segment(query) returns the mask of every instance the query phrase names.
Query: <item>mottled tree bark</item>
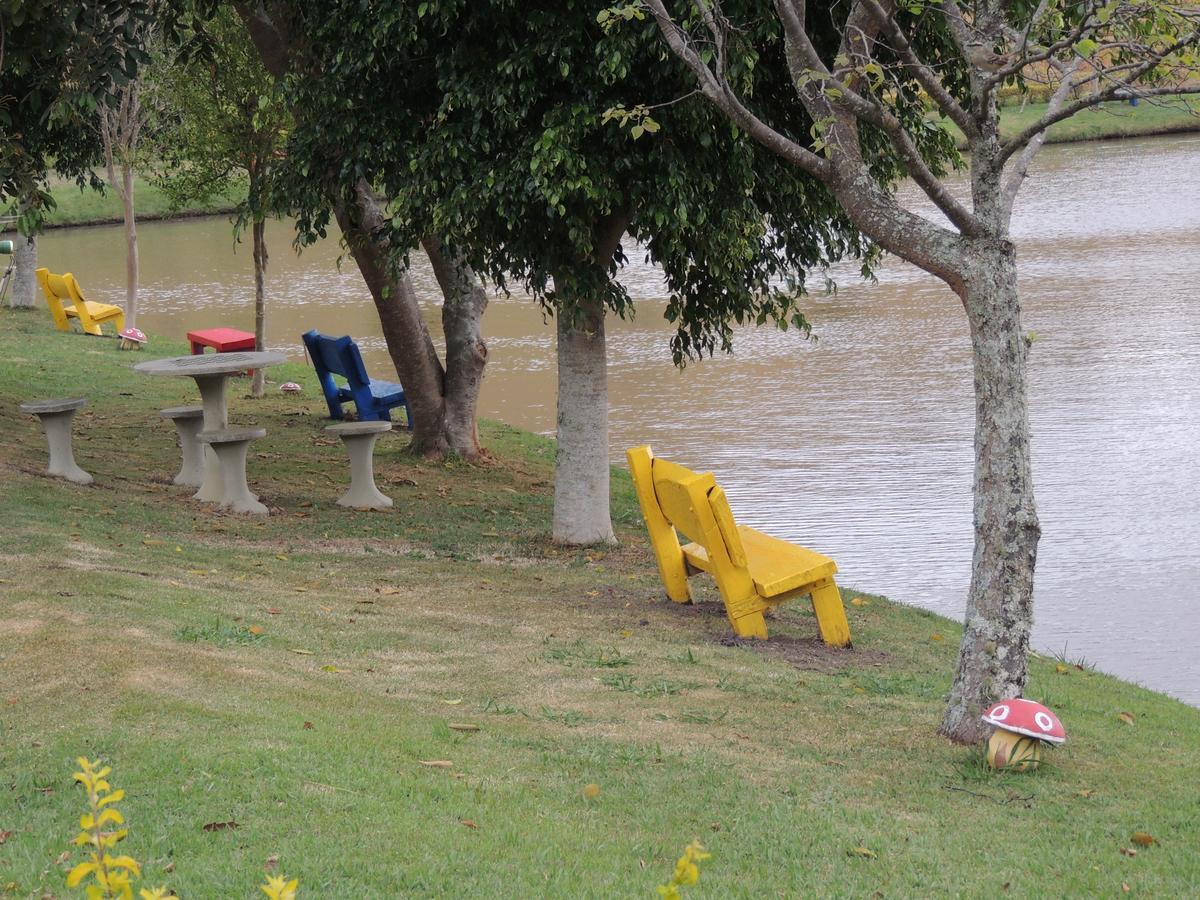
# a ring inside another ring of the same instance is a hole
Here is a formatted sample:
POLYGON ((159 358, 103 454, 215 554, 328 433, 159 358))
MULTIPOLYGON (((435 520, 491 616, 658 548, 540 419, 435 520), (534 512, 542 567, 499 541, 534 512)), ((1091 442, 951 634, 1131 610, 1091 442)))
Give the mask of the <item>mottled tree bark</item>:
POLYGON ((36 236, 27 237, 19 233, 13 235, 14 257, 15 266, 10 287, 9 303, 12 308, 31 308, 35 306, 39 293, 39 288, 36 277, 37 261, 37 241, 36 236))
POLYGON ((443 244, 439 239, 430 238, 423 241, 423 246, 430 260, 443 295, 442 322, 446 346, 443 428, 450 448, 461 455, 472 456, 480 452, 477 425, 477 404, 489 350, 481 334, 481 320, 488 303, 487 293, 470 267, 461 258, 447 258, 443 244))
POLYGON ((553 524, 553 540, 569 544, 616 543, 610 513, 610 484, 605 323, 605 310, 602 302, 580 303, 576 317, 572 320, 561 313, 556 317, 558 379, 557 438, 553 524))
MULTIPOLYGON (((555 489, 552 533, 555 541, 568 544, 616 543, 610 512, 610 469, 609 454, 607 365, 604 303, 597 298, 559 298, 559 311, 556 317, 558 378, 555 489), (570 300, 575 312, 563 313, 562 306, 570 300)), ((624 215, 606 215, 597 225, 594 264, 609 269, 629 218, 624 215)))
POLYGON ((1014 248, 1006 239, 973 248, 963 298, 971 331, 976 408, 974 490, 974 548, 971 579, 957 670, 940 732, 960 742, 982 741, 992 729, 981 720, 982 711, 996 700, 1021 696, 1026 686, 1028 649, 1033 620, 1033 583, 1040 528, 1035 506, 1031 462, 1026 355, 1029 348, 1022 330, 1014 248))

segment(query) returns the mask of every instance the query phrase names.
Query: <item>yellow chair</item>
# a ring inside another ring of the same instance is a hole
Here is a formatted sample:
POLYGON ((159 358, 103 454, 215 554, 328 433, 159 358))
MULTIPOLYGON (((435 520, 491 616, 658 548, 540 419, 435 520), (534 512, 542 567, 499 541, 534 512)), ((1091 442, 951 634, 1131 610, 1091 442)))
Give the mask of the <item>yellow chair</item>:
POLYGON ((763 611, 794 598, 810 594, 822 639, 831 646, 850 646, 851 634, 835 579, 836 562, 823 555, 735 522, 725 495, 710 472, 701 474, 654 456, 648 445, 627 450, 631 473, 664 586, 671 600, 681 603, 691 602, 688 577, 700 571, 711 573, 717 583, 732 627, 737 636, 763 638, 768 637, 763 611), (676 529, 693 541, 681 547, 676 529))
POLYGON ((124 328, 124 314, 121 308, 113 305, 85 300, 76 280, 70 272, 62 275, 51 274, 47 268, 38 268, 35 273, 41 285, 57 329, 61 331, 70 331, 69 318, 78 318, 85 333, 98 336, 102 335, 101 324, 111 320, 118 335, 124 328), (63 301, 70 301, 71 306, 64 308, 63 301))

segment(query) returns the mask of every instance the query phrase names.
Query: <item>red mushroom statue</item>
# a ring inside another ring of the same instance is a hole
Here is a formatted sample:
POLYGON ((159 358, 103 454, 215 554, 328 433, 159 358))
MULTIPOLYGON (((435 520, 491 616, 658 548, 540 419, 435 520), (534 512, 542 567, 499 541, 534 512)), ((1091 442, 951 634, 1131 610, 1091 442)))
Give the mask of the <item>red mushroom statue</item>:
POLYGON ((1066 741, 1066 733, 1060 721, 1052 711, 1036 701, 1020 698, 997 702, 984 712, 982 720, 997 727, 987 743, 987 759, 989 766, 995 769, 1011 769, 1022 771, 1037 767, 1040 762, 1043 743, 1057 745, 1066 741))
POLYGON ((302 388, 298 383, 292 382, 286 382, 280 385, 279 390, 286 393, 297 393, 301 392, 302 388))
POLYGON ((140 330, 133 327, 129 327, 120 332, 119 336, 121 340, 120 345, 120 349, 125 350, 140 350, 147 341, 146 335, 140 330))

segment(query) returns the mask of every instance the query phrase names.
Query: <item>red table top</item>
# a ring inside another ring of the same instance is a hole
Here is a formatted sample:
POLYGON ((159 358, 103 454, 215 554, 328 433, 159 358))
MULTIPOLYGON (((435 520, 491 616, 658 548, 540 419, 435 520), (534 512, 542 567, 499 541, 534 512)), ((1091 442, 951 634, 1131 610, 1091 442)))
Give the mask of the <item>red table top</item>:
POLYGON ((229 327, 219 327, 186 332, 188 341, 197 340, 224 342, 228 342, 254 339, 254 334, 229 327))

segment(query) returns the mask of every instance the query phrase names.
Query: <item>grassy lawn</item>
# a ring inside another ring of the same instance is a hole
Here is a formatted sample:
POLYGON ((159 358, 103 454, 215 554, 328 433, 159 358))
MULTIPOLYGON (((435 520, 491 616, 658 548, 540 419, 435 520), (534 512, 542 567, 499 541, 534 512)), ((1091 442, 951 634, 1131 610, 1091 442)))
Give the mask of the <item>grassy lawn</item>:
MULTIPOLYGON (((1200 131, 1200 93, 1181 98, 1165 98, 1151 102, 1142 100, 1136 108, 1125 102, 1112 101, 1099 108, 1085 110, 1068 119, 1051 126, 1047 135, 1047 143, 1070 142, 1200 131)), ((1001 112, 1001 132, 1005 138, 1017 134, 1037 120, 1047 109, 1047 103, 1005 106, 1001 112)), ((961 132, 950 122, 946 126, 961 140, 961 132)))
MULTIPOLYGON (((123 210, 119 194, 109 189, 103 195, 86 187, 81 191, 74 181, 51 176, 50 185, 57 207, 46 216, 49 227, 116 222, 123 221, 123 210)), ((215 214, 232 210, 241 198, 235 191, 210 204, 191 206, 178 211, 172 210, 164 192, 142 176, 136 175, 134 192, 136 212, 139 221, 180 216, 215 214)))
POLYGON ((249 399, 245 383, 230 390, 231 421, 264 425, 269 435, 250 450, 249 480, 273 514, 264 521, 217 514, 169 483, 179 464, 171 427, 156 410, 197 399, 191 379, 138 377, 127 368, 139 359, 185 351, 153 336, 147 353, 120 353, 114 340, 56 333, 43 310, 0 313, 0 560, 0 897, 63 897, 83 795, 70 779, 79 754, 111 763, 131 833, 120 848, 143 862, 146 884, 167 883, 185 897, 255 897, 266 868, 300 878, 302 897, 652 897, 686 843, 698 838, 712 850, 693 896, 1066 896, 1093 895, 1196 896, 1200 889, 1200 710, 1081 667, 1036 658, 1029 693, 1060 713, 1071 739, 1036 775, 988 774, 977 753, 935 736, 961 630, 948 620, 846 587, 854 651, 825 650, 805 602, 785 607, 764 646, 727 646, 728 627, 712 590, 694 607, 675 606, 662 597, 625 473, 616 472, 613 507, 622 545, 614 550, 568 551, 549 544, 553 444, 494 423, 483 429, 492 457, 485 465, 419 462, 405 456, 402 432, 379 442, 377 481, 397 502, 392 512, 355 512, 334 505, 349 476, 342 447, 324 436, 323 404, 310 371, 297 364, 270 370, 272 379, 300 381, 305 393, 249 399), (16 409, 21 399, 85 394, 91 404, 76 417, 76 459, 97 478, 85 489, 43 476, 45 445, 36 421, 16 409), (1135 831, 1153 835, 1151 847, 1130 842, 1135 831))

